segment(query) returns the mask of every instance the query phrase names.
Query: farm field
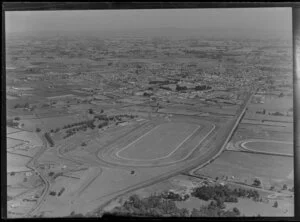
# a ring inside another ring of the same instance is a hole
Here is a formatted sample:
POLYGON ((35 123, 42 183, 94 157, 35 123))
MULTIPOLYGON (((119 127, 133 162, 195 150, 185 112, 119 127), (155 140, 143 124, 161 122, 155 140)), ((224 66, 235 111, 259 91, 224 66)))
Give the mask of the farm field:
POLYGON ((11 127, 7 127, 6 130, 7 130, 7 134, 10 134, 21 131, 20 129, 15 128, 11 127))
POLYGON ((21 131, 19 132, 7 135, 7 138, 18 140, 21 142, 28 142, 33 146, 42 146, 43 144, 42 140, 39 137, 36 133, 32 132, 25 131, 21 131))
POLYGON ((208 176, 213 178, 226 176, 230 177, 234 176, 237 181, 244 182, 248 184, 252 184, 255 178, 261 178, 263 186, 269 187, 273 185, 281 186, 286 183, 291 187, 293 186, 293 159, 290 157, 275 156, 258 154, 246 153, 229 151, 225 151, 223 154, 212 163, 196 172, 197 174, 202 175, 208 176))
POLYGON ((7 153, 7 170, 8 174, 10 172, 29 171, 30 169, 25 166, 30 160, 30 158, 23 156, 22 156, 15 154, 7 153))
POLYGON ((226 203, 226 209, 231 209, 235 207, 236 207, 240 210, 241 214, 247 217, 250 217, 259 215, 263 217, 267 217, 271 215, 275 217, 275 216, 282 217, 290 217, 294 216, 294 207, 293 198, 286 200, 288 199, 281 200, 277 200, 278 204, 278 208, 274 208, 273 205, 274 205, 274 201, 270 201, 267 203, 259 202, 255 202, 250 199, 240 198, 239 199, 238 203, 226 203))
POLYGON ((279 97, 277 96, 265 96, 265 99, 263 104, 256 103, 258 104, 251 103, 249 106, 249 110, 254 109, 252 108, 259 109, 263 109, 281 111, 286 111, 292 107, 293 107, 293 98, 290 96, 279 97))
POLYGON ((293 140, 293 133, 292 127, 288 130, 285 128, 274 126, 268 126, 256 124, 251 124, 241 123, 238 128, 231 140, 235 142, 243 140, 254 139, 270 140, 281 141, 292 142, 293 140))
POLYGON ((7 149, 10 149, 17 146, 21 145, 25 143, 28 143, 26 142, 25 142, 18 140, 10 138, 7 138, 7 149))
POLYGON ((127 159, 149 160, 166 156, 171 152, 181 145, 184 140, 188 139, 199 127, 199 126, 189 124, 177 123, 169 123, 167 124, 159 125, 136 140, 128 146, 125 147, 120 150, 117 155, 122 158, 127 159))

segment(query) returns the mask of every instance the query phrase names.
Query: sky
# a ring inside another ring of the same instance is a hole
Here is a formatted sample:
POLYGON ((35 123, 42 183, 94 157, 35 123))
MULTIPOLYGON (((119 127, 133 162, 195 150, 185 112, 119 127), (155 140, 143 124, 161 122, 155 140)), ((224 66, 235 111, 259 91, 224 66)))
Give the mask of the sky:
POLYGON ((231 9, 165 9, 131 10, 91 10, 57 11, 21 11, 5 12, 5 17, 6 33, 12 33, 54 31, 99 31, 108 29, 113 30, 126 29, 169 28, 181 28, 198 29, 205 28, 218 29, 265 30, 291 32, 292 28, 292 13, 291 8, 233 8, 231 9))

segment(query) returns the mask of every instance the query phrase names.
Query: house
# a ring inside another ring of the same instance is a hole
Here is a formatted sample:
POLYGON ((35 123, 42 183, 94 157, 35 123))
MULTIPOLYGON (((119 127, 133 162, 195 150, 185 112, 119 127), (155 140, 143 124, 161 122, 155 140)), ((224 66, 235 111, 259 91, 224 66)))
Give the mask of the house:
POLYGON ((25 172, 25 176, 27 177, 32 176, 32 172, 25 172))

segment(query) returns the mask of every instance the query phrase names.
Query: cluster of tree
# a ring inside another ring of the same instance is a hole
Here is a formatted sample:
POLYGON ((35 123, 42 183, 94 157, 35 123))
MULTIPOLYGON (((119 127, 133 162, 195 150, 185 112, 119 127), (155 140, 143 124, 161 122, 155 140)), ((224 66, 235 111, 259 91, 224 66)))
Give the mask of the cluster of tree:
POLYGON ((153 195, 149 197, 141 199, 137 195, 133 195, 122 205, 124 206, 114 208, 114 210, 109 213, 114 215, 131 216, 136 216, 155 217, 170 216, 185 217, 189 216, 189 211, 186 209, 180 209, 176 206, 175 202, 171 200, 167 200, 163 198, 159 195, 153 195))
POLYGON ((230 210, 225 211, 216 201, 212 201, 208 206, 203 206, 198 210, 194 208, 191 213, 186 208, 180 209, 177 207, 174 200, 165 199, 162 195, 153 195, 149 197, 141 199, 137 195, 133 195, 120 207, 116 207, 108 214, 127 216, 135 216, 158 217, 162 217, 166 216, 173 217, 218 217, 235 217, 240 215, 240 212, 238 208, 233 208, 230 212, 230 210))
POLYGON ((60 172, 55 174, 54 172, 51 172, 47 175, 51 176, 54 181, 57 177, 64 175, 62 174, 64 173, 60 172))
POLYGON ((196 188, 192 193, 192 196, 202 199, 206 201, 210 200, 214 200, 223 202, 238 202, 238 197, 244 197, 253 198, 253 200, 258 201, 260 197, 259 193, 255 190, 246 190, 241 188, 237 189, 230 189, 227 185, 223 186, 222 185, 219 185, 215 186, 204 186, 196 188))
POLYGON ((187 87, 186 86, 182 86, 176 85, 176 91, 183 91, 187 90, 187 87))
POLYGON ((201 86, 199 85, 195 87, 195 90, 197 91, 208 90, 213 88, 210 86, 203 85, 201 86))
POLYGON ((75 126, 86 125, 87 125, 93 122, 93 120, 85 120, 87 121, 83 121, 71 124, 66 124, 68 125, 63 126, 63 129, 71 128, 75 126))
POLYGON ((16 121, 15 123, 14 120, 10 119, 8 120, 7 121, 7 126, 12 127, 17 127, 19 125, 16 121))
POLYGON ((166 86, 162 86, 164 85, 160 86, 160 88, 165 90, 172 91, 172 89, 170 87, 166 86))
POLYGON ((26 198, 22 200, 25 202, 36 202, 38 200, 34 199, 28 199, 26 198))
POLYGON ((158 81, 160 80, 156 80, 152 81, 149 81, 149 84, 162 84, 163 85, 170 84, 170 81, 168 80, 158 81))
POLYGON ((93 129, 97 126, 94 125, 94 120, 86 120, 88 121, 84 121, 72 124, 65 125, 63 128, 64 129, 70 128, 72 129, 70 129, 66 130, 66 135, 63 137, 64 139, 73 135, 77 132, 81 130, 86 131, 88 127, 89 128, 93 129), (78 126, 80 127, 75 127, 74 126, 78 126), (74 127, 75 128, 71 128, 72 127, 74 127))
POLYGON ((55 133, 59 132, 60 128, 56 128, 55 130, 53 129, 50 130, 51 133, 55 133))
POLYGON ((143 96, 148 97, 149 97, 153 95, 153 93, 145 92, 144 91, 143 96))
POLYGON ((20 108, 29 108, 29 103, 28 102, 22 105, 23 104, 16 104, 14 107, 15 109, 20 108))
POLYGON ((64 186, 58 193, 58 196, 60 196, 65 190, 64 186))
POLYGON ((95 115, 94 118, 100 120, 108 120, 107 116, 104 114, 100 115, 95 115))
POLYGON ((167 199, 169 199, 175 201, 183 201, 187 200, 190 196, 187 194, 186 193, 183 197, 179 194, 172 192, 165 192, 161 194, 162 198, 167 199))
POLYGON ((231 210, 224 211, 226 210, 221 209, 215 201, 211 201, 209 205, 207 206, 201 206, 199 210, 198 210, 194 208, 191 212, 191 217, 235 217, 240 216, 240 212, 238 208, 234 208, 230 211, 231 210))
POLYGON ((54 145, 54 142, 48 132, 47 131, 44 135, 51 147, 55 146, 54 145))
POLYGON ((277 111, 277 112, 271 114, 271 115, 276 116, 284 116, 284 114, 280 112, 277 111))
POLYGON ((56 192, 54 191, 50 191, 49 195, 54 196, 56 196, 56 192))
POLYGON ((105 115, 96 115, 94 118, 99 120, 110 121, 116 120, 121 121, 123 117, 124 118, 128 118, 132 119, 139 116, 130 114, 121 114, 119 115, 109 116, 109 117, 105 115))
POLYGON ((108 121, 103 121, 105 122, 100 123, 98 126, 99 129, 104 127, 108 125, 108 121))
POLYGON ((257 178, 255 178, 252 185, 257 187, 261 187, 261 181, 257 178))
POLYGON ((84 217, 84 215, 80 213, 78 214, 76 214, 73 210, 70 215, 66 217, 79 218, 84 217))
POLYGON ((66 133, 69 134, 75 134, 77 131, 84 130, 84 131, 87 130, 87 126, 85 125, 77 127, 76 127, 66 130, 66 133))

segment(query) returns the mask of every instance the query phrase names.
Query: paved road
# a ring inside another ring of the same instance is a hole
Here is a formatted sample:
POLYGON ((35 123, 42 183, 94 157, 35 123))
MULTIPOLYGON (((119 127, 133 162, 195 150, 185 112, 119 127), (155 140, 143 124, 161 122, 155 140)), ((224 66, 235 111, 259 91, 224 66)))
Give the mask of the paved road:
POLYGON ((36 211, 43 202, 47 195, 49 191, 50 185, 50 183, 47 178, 43 173, 43 171, 38 168, 37 165, 38 165, 37 160, 46 150, 47 148, 47 144, 45 140, 43 139, 44 146, 38 151, 32 159, 26 166, 31 169, 38 173, 40 177, 43 181, 45 185, 45 188, 42 194, 34 208, 29 211, 25 216, 26 217, 30 217, 35 214, 36 211))

